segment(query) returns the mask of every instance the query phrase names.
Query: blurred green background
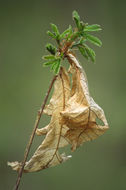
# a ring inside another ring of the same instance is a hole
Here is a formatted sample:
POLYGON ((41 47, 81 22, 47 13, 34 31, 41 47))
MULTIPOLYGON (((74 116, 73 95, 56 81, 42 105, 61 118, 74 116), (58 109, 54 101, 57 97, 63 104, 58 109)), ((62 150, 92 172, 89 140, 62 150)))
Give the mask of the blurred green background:
MULTIPOLYGON (((69 24, 73 23, 71 14, 73 10, 77 10, 80 14, 81 18, 90 24, 100 24, 103 30, 97 34, 102 40, 103 44, 102 48, 94 47, 96 54, 96 64, 88 63, 78 53, 78 58, 83 65, 88 77, 90 92, 95 100, 104 110, 110 126, 110 128, 105 134, 94 141, 86 143, 74 153, 72 159, 61 165, 36 173, 24 174, 21 181, 20 189, 23 190, 60 190, 70 189, 100 190, 121 190, 126 189, 126 67, 125 38, 126 24, 125 17, 126 1, 122 0, 118 1, 110 0, 74 0, 70 1, 66 0, 57 0, 15 1, 4 0, 0 2, 0 95, 0 123, 1 127, 0 138, 0 190, 6 190, 13 189, 17 175, 12 169, 6 165, 7 161, 22 160, 25 147, 31 133, 37 112, 43 100, 53 74, 49 72, 47 68, 43 68, 41 57, 46 54, 45 45, 51 39, 46 35, 46 31, 50 28, 49 24, 54 23, 58 25, 61 32, 68 27, 69 24)), ((35 149, 42 142, 42 137, 36 137, 30 155, 31 156, 35 149)), ((43 116, 40 127, 44 126, 50 121, 48 117, 43 116)))

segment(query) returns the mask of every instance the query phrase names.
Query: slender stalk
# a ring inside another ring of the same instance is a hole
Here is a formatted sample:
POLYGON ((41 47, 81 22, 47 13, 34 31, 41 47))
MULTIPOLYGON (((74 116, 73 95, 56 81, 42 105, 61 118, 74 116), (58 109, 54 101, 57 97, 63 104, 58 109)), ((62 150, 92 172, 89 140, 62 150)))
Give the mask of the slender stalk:
POLYGON ((57 75, 55 76, 54 77, 51 82, 48 90, 43 103, 40 110, 39 109, 38 113, 34 126, 33 130, 28 143, 25 150, 24 157, 23 162, 22 160, 22 165, 19 171, 15 187, 14 186, 14 190, 18 190, 20 183, 23 172, 25 165, 25 164, 27 160, 30 149, 35 135, 36 129, 38 128, 39 122, 41 117, 46 104, 48 98, 51 90, 55 81, 57 77, 57 75))

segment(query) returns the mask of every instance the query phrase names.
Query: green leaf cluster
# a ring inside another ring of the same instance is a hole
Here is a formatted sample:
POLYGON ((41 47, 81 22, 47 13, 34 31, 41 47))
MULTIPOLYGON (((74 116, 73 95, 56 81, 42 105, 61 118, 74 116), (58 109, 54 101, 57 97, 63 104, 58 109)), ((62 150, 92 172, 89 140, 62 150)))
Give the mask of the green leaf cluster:
POLYGON ((47 34, 58 41, 60 36, 60 34, 58 28, 55 24, 51 24, 52 32, 48 31, 47 30, 47 34))
POLYGON ((101 30, 101 28, 99 24, 88 25, 88 23, 83 23, 85 22, 81 21, 80 17, 77 11, 73 11, 73 13, 72 15, 76 25, 76 28, 74 28, 70 25, 64 32, 60 33, 58 28, 55 24, 51 24, 51 31, 47 31, 47 34, 54 39, 55 39, 58 45, 57 49, 54 45, 53 45, 49 43, 46 45, 46 49, 49 51, 50 55, 46 56, 44 56, 44 60, 46 60, 46 63, 45 61, 44 66, 51 66, 51 70, 56 74, 59 72, 61 64, 61 60, 64 59, 65 56, 63 51, 62 51, 65 44, 70 44, 68 48, 68 50, 72 51, 74 47, 77 47, 80 52, 87 60, 92 60, 90 61, 95 62, 95 58, 96 56, 95 51, 86 44, 88 42, 89 42, 97 46, 101 47, 102 43, 100 39, 97 37, 91 34, 93 32, 97 32, 101 30))
POLYGON ((47 66, 51 66, 51 70, 56 74, 58 74, 59 70, 60 70, 61 62, 61 57, 60 56, 50 55, 45 55, 47 56, 43 56, 43 59, 47 61, 43 63, 45 64, 42 65, 47 66))
POLYGON ((66 38, 69 39, 73 32, 72 30, 72 26, 70 24, 69 26, 64 32, 60 34, 58 28, 55 24, 51 24, 52 32, 51 31, 47 31, 47 34, 51 37, 56 40, 58 44, 60 44, 60 40, 62 40, 66 38))
POLYGON ((90 25, 87 24, 89 23, 84 23, 84 22, 80 20, 80 16, 78 15, 77 11, 73 11, 73 18, 77 27, 78 31, 78 41, 74 43, 72 48, 74 47, 78 47, 79 50, 82 55, 87 59, 93 61, 91 62, 95 62, 95 59, 96 55, 93 49, 88 46, 87 46, 86 42, 89 42, 97 46, 101 47, 102 45, 102 44, 101 40, 97 37, 93 35, 90 34, 90 32, 96 32, 101 30, 101 29, 100 25, 96 24, 90 25))
POLYGON ((53 55, 55 55, 57 51, 57 48, 55 46, 50 43, 49 43, 46 45, 46 49, 53 55))

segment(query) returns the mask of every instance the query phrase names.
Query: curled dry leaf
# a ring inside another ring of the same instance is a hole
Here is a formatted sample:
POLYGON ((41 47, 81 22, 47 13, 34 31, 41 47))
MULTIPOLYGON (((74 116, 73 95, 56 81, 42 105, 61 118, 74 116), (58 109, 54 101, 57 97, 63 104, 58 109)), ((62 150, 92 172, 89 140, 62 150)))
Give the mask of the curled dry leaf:
MULTIPOLYGON (((71 65, 69 72, 72 74, 72 88, 70 88, 70 82, 69 73, 63 68, 61 68, 61 71, 55 83, 54 88, 54 92, 50 101, 49 105, 46 106, 44 113, 49 115, 51 118, 49 125, 41 129, 37 129, 36 134, 39 135, 47 135, 42 143, 37 149, 34 154, 28 162, 27 161, 24 168, 24 172, 32 172, 41 170, 49 167, 54 166, 65 161, 71 157, 64 154, 60 154, 58 150, 59 148, 64 147, 71 143, 72 147, 72 152, 83 143, 94 139, 103 134, 108 128, 108 124, 103 111, 94 101, 92 97, 90 96, 88 88, 87 80, 82 68, 79 64, 74 55, 68 53, 67 57, 71 65), (96 120, 97 118, 103 122, 103 126, 97 124, 96 120)), ((19 170, 22 165, 18 162, 11 162, 7 163, 12 167, 13 170, 19 170)))
MULTIPOLYGON (((69 81, 68 74, 64 69, 62 69, 60 75, 58 76, 54 86, 54 92, 49 104, 45 109, 44 112, 52 117, 51 118, 49 125, 41 129, 38 129, 36 132, 37 135, 46 135, 45 139, 35 152, 31 159, 27 162, 26 163, 24 168, 24 172, 32 172, 42 170, 42 169, 56 165, 68 159, 69 157, 70 156, 65 156, 65 154, 60 155, 58 151, 58 147, 63 147, 69 143, 62 137, 62 133, 66 133, 66 129, 64 129, 62 124, 60 124, 60 119, 61 117, 60 112, 63 111, 63 110, 65 106, 65 102, 69 100, 68 99, 70 95, 70 85, 69 81)), ((10 167, 11 165, 14 170, 19 170, 20 166, 21 165, 17 162, 13 163, 9 163, 10 167)))
POLYGON ((104 112, 101 107, 98 106, 90 95, 89 93, 87 79, 82 67, 79 64, 75 56, 69 53, 68 55, 68 59, 72 66, 70 67, 70 71, 68 71, 72 73, 72 85, 71 94, 69 99, 66 104, 66 109, 61 112, 62 118, 62 123, 68 127, 70 129, 66 132, 65 136, 68 140, 69 142, 72 146, 72 151, 73 151, 84 142, 92 140, 103 134, 108 128, 108 125, 104 112), (98 119, 102 121, 103 122, 103 126, 97 124, 96 119, 98 119))

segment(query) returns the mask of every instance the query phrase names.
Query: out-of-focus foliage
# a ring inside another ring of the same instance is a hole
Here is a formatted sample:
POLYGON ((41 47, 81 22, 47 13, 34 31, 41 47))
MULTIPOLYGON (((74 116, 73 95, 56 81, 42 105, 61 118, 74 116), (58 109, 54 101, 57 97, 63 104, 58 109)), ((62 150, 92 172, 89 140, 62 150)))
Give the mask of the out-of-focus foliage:
MULTIPOLYGON (((104 109, 110 128, 104 135, 92 142, 86 144, 75 152, 73 158, 69 161, 56 167, 51 168, 38 173, 27 174, 23 176, 20 189, 43 189, 48 190, 53 189, 57 190, 72 189, 92 189, 101 190, 112 189, 117 190, 126 188, 125 177, 126 179, 126 133, 126 108, 125 104, 126 90, 125 80, 126 66, 125 62, 126 58, 125 49, 125 36, 126 24, 124 20, 125 16, 125 11, 126 1, 120 1, 108 0, 84 1, 80 0, 76 1, 43 0, 29 1, 8 1, 1 1, 0 12, 0 82, 1 89, 0 92, 0 119, 1 123, 0 144, 0 188, 5 190, 12 189, 16 179, 16 174, 6 164, 8 160, 12 161, 16 159, 21 160, 23 155, 26 144, 33 127, 36 114, 45 95, 49 82, 52 77, 52 73, 49 73, 47 67, 43 68, 41 57, 46 54, 44 46, 48 42, 48 38, 46 32, 49 28, 49 23, 55 22, 62 33, 71 22, 71 12, 76 9, 82 18, 89 23, 99 23, 103 29, 98 36, 102 41, 103 45, 100 49, 96 47, 95 51, 97 55, 96 60, 96 64, 90 64, 78 54, 78 59, 82 62, 88 76, 89 88, 92 95, 98 104, 104 109)), ((42 142, 36 138, 31 152, 31 156, 36 148, 42 142)), ((43 116, 40 127, 44 126, 49 122, 47 117, 43 116)))

